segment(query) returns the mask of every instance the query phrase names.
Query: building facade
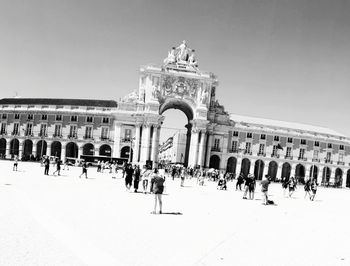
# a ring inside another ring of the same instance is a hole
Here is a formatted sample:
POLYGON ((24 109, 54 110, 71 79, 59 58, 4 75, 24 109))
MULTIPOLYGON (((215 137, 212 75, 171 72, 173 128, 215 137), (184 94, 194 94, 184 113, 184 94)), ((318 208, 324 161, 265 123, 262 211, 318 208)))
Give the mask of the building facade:
POLYGON ((260 179, 265 173, 276 179, 293 175, 302 178, 313 176, 321 182, 350 187, 350 138, 329 129, 301 124, 228 114, 216 98, 216 91, 218 84, 216 76, 212 73, 200 71, 194 52, 185 42, 171 50, 161 66, 148 65, 140 68, 139 89, 118 101, 58 99, 29 99, 13 98, 0 100, 0 155, 6 159, 17 155, 22 158, 38 158, 45 154, 64 158, 78 158, 82 155, 95 155, 119 158, 127 158, 133 162, 145 163, 150 160, 155 166, 158 162, 159 148, 159 135, 164 118, 163 113, 169 109, 178 109, 184 112, 188 119, 183 156, 183 164, 193 167, 214 168, 238 174, 254 173, 260 179))
POLYGON ((177 164, 183 164, 184 162, 184 157, 186 149, 186 143, 187 135, 179 131, 171 137, 166 140, 159 148, 159 155, 158 162, 164 164, 168 163, 177 164))

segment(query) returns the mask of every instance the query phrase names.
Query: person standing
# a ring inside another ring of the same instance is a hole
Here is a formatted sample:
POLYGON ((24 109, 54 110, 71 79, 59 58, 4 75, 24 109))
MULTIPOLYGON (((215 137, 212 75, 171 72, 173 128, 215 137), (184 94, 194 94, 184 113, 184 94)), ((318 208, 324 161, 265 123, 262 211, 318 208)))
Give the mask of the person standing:
POLYGON ((248 175, 245 179, 245 183, 244 190, 245 190, 243 195, 243 199, 247 199, 247 193, 248 195, 250 185, 253 180, 252 176, 253 175, 249 174, 248 175))
POLYGON ((61 164, 61 162, 59 158, 57 158, 56 161, 56 171, 53 172, 54 177, 56 172, 58 175, 59 176, 60 176, 61 164))
POLYGON ((311 183, 310 187, 312 194, 310 196, 310 200, 313 201, 315 197, 317 190, 317 186, 318 186, 316 178, 314 178, 311 183))
POLYGON ((186 172, 185 174, 186 171, 184 167, 183 166, 180 170, 181 185, 182 188, 184 185, 185 178, 186 176, 186 172))
POLYGON ((260 184, 261 184, 262 189, 261 189, 263 196, 263 203, 264 205, 268 205, 269 204, 268 195, 268 189, 270 182, 269 177, 268 179, 268 175, 265 175, 264 179, 262 180, 260 184))
POLYGON ((132 186, 132 181, 133 177, 134 169, 133 169, 131 164, 127 164, 125 170, 125 185, 128 191, 129 189, 130 191, 130 187, 132 186))
POLYGON ((157 202, 159 203, 159 214, 162 214, 162 194, 164 190, 164 177, 163 179, 161 175, 159 175, 157 167, 156 169, 155 167, 153 176, 151 180, 151 187, 152 191, 155 195, 155 201, 153 214, 156 214, 157 202))
POLYGON ((140 167, 138 165, 135 167, 134 174, 134 191, 136 194, 139 186, 140 177, 141 173, 140 167))
POLYGON ((296 181, 294 177, 291 177, 288 182, 289 196, 290 198, 294 192, 296 188, 296 181))
POLYGON ((69 169, 68 159, 65 159, 64 164, 64 166, 62 170, 70 170, 69 169), (67 168, 68 169, 66 169, 66 168, 67 168))
POLYGON ((241 189, 242 191, 241 186, 244 182, 243 173, 240 173, 237 179, 236 184, 236 190, 238 190, 238 188, 241 192, 241 189))
POLYGON ((87 179, 88 178, 87 173, 87 166, 88 168, 86 161, 83 161, 82 166, 82 174, 78 177, 81 178, 81 176, 85 174, 85 178, 87 179))
POLYGON ((18 169, 18 156, 16 155, 15 154, 14 159, 13 171, 17 171, 18 169))
POLYGON ((50 161, 49 157, 47 156, 46 155, 44 162, 44 168, 45 166, 44 171, 44 175, 49 175, 50 161))
POLYGON ((254 198, 255 189, 256 185, 256 181, 253 175, 251 178, 251 180, 248 186, 249 198, 251 200, 255 199, 254 198))
POLYGON ((308 195, 311 200, 311 194, 312 196, 311 191, 311 180, 312 179, 308 178, 305 183, 304 187, 305 193, 304 199, 305 199, 307 195, 308 195))

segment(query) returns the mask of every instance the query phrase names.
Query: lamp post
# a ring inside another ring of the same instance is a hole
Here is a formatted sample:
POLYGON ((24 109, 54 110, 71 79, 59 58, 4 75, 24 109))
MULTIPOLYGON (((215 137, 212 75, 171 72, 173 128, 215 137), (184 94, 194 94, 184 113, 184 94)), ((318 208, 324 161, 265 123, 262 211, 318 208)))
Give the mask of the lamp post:
POLYGON ((130 144, 129 155, 128 162, 131 163, 132 148, 133 144, 132 146, 133 142, 133 139, 134 141, 135 137, 131 138, 130 139, 130 144))

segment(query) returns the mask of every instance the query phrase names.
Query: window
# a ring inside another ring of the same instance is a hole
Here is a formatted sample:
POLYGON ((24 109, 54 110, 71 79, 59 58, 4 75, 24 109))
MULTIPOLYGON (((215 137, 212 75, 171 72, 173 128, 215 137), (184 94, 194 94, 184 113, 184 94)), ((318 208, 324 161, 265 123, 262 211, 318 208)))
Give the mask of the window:
POLYGON ((24 135, 28 136, 32 136, 33 134, 33 124, 32 123, 28 123, 27 125, 26 134, 24 135))
POLYGON ((93 121, 93 117, 91 116, 87 116, 86 121, 88 123, 92 123, 93 121))
POLYGON ((16 120, 19 120, 20 118, 20 114, 16 113, 14 116, 15 121, 16 120))
POLYGON ((108 124, 109 122, 109 117, 103 117, 102 122, 103 123, 108 124))
POLYGON ((41 120, 46 121, 47 119, 47 114, 43 114, 41 120))
POLYGON ((299 159, 304 159, 305 151, 305 149, 301 148, 299 151, 299 159))
POLYGON ((2 119, 7 119, 7 114, 5 113, 2 114, 2 119))
POLYGON ((217 150, 218 152, 220 144, 220 139, 215 139, 214 142, 214 150, 217 150))
POLYGON ((130 141, 131 139, 131 129, 125 129, 124 133, 124 137, 125 141, 130 141))
POLYGON ((1 123, 1 127, 0 134, 2 135, 6 134, 6 125, 7 127, 6 123, 1 123))
POLYGON ((332 143, 328 143, 327 147, 330 149, 332 149, 332 143))
POLYGON ((300 145, 301 144, 302 145, 306 145, 306 140, 305 139, 301 139, 300 145))
POLYGON ((62 121, 62 115, 56 115, 56 121, 62 121))
POLYGON ((33 120, 33 114, 28 114, 27 117, 28 120, 33 120))
POLYGON ((315 141, 314 144, 315 147, 319 147, 319 141, 315 141))
POLYGON ((41 124, 40 132, 40 136, 47 136, 47 124, 41 124))
POLYGON ((252 133, 248 132, 246 136, 248 138, 252 138, 252 133))
POLYGON ((85 129, 85 138, 87 139, 91 139, 93 135, 93 127, 91 126, 87 126, 85 129))
POLYGON ((238 131, 233 131, 233 137, 238 137, 239 133, 238 131))
POLYGON ((259 155, 264 155, 265 153, 265 144, 260 144, 259 147, 259 155))
POLYGON ((279 136, 274 136, 274 141, 279 141, 279 136))
POLYGON ((261 134, 260 139, 265 140, 266 139, 266 135, 265 134, 261 134))
POLYGON ((319 151, 318 150, 314 150, 313 155, 313 159, 318 159, 319 153, 319 151))
POLYGON ((61 130, 62 126, 60 124, 56 124, 55 127, 54 137, 61 137, 61 130))
POLYGON ((286 150, 286 157, 291 157, 291 153, 292 149, 291 147, 287 147, 286 150))
POLYGON ((14 123, 13 130, 13 135, 18 135, 19 133, 19 123, 14 123))
POLYGON ((77 126, 75 125, 71 125, 70 128, 70 132, 69 137, 72 138, 77 138, 77 126))
POLYGON ((339 148, 339 150, 344 150, 344 145, 340 145, 339 148))
POLYGON ((250 142, 246 142, 245 153, 251 153, 251 143, 250 142))
POLYGON ((289 143, 293 143, 293 138, 289 137, 288 136, 287 142, 289 143))
POLYGON ((71 122, 77 122, 77 117, 78 116, 75 115, 71 116, 71 122))
POLYGON ((236 141, 232 141, 231 150, 233 151, 237 151, 238 149, 238 142, 236 141))
POLYGON ((343 160, 344 154, 340 153, 338 156, 338 160, 339 162, 343 162, 343 160))
POLYGON ((101 139, 106 140, 104 139, 108 139, 108 135, 109 129, 106 127, 102 127, 101 132, 101 139))
POLYGON ((272 156, 277 156, 278 154, 278 149, 277 145, 273 145, 272 156))
POLYGON ((329 162, 331 161, 331 152, 327 152, 326 157, 326 161, 329 162))

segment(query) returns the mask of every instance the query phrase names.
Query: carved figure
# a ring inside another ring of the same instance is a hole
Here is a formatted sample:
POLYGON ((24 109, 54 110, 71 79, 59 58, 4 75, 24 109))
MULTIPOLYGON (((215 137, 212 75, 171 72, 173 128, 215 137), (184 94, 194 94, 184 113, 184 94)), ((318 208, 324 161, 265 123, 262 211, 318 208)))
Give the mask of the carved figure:
POLYGON ((171 51, 168 52, 168 56, 165 60, 164 58, 164 63, 165 65, 169 64, 172 64, 176 62, 175 47, 172 47, 171 51))
POLYGON ((182 44, 179 45, 176 49, 178 50, 177 59, 178 63, 179 61, 183 61, 186 62, 187 61, 188 53, 187 45, 185 40, 183 40, 182 44))
POLYGON ((189 57, 188 62, 189 60, 189 65, 193 67, 198 67, 198 64, 195 57, 195 50, 192 50, 192 52, 190 56, 189 57))
POLYGON ((206 105, 208 98, 208 89, 207 87, 203 89, 202 88, 201 98, 200 100, 203 105, 206 105))

